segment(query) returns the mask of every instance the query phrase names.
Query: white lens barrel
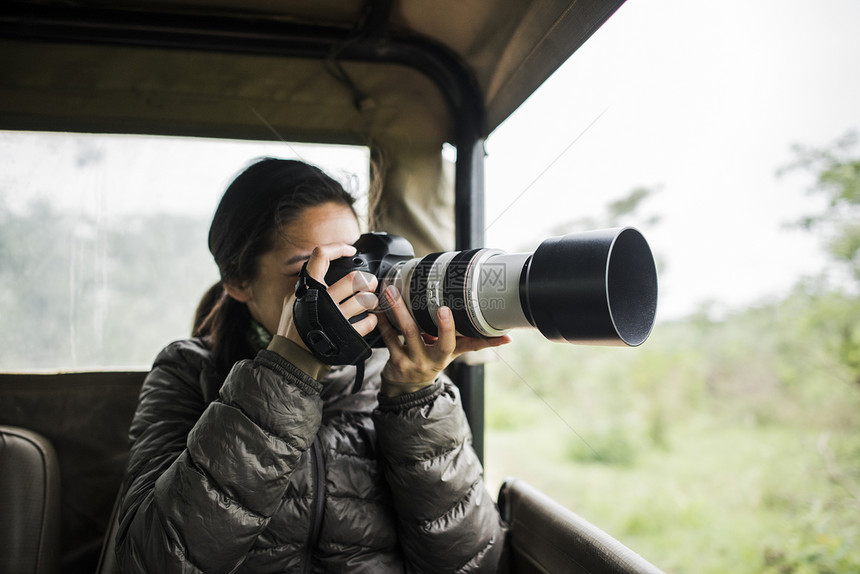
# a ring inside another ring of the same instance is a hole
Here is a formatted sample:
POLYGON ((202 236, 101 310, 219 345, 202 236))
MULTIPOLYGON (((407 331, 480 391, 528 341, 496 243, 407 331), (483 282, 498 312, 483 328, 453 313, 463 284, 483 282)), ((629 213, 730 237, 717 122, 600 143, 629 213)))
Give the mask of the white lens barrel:
POLYGON ((427 333, 438 335, 436 316, 438 308, 444 305, 450 307, 459 335, 486 337, 502 336, 512 328, 532 327, 523 311, 520 296, 520 277, 530 254, 509 254, 493 249, 480 249, 466 252, 443 252, 409 260, 394 266, 383 280, 383 289, 392 284, 399 290, 420 328, 427 333))
POLYGON ((531 257, 530 253, 507 254, 495 249, 477 263, 474 276, 477 287, 472 293, 471 306, 475 311, 473 316, 476 324, 489 336, 498 336, 504 334, 511 329, 532 327, 524 312, 520 296, 520 285, 522 273, 526 263, 531 257))

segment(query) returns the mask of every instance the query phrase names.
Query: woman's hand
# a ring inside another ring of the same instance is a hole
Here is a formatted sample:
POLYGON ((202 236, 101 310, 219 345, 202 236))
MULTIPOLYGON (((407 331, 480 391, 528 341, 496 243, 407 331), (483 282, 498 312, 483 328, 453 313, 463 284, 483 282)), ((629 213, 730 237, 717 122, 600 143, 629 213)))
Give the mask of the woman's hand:
POLYGON ((391 286, 386 291, 384 296, 402 335, 402 340, 383 312, 378 325, 384 341, 390 352, 390 358, 382 372, 382 394, 389 397, 416 391, 433 383, 441 371, 457 357, 463 353, 502 345, 511 342, 509 335, 486 339, 457 336, 451 312, 448 307, 440 307, 437 312, 438 338, 421 332, 395 287, 391 286))
MULTIPOLYGON (((378 301, 374 293, 377 286, 377 278, 371 274, 354 270, 327 288, 327 292, 339 305, 341 311, 347 319, 351 318, 376 308, 378 301)), ((356 247, 346 244, 333 244, 315 247, 307 263, 307 273, 321 283, 325 284, 324 279, 332 260, 355 255, 356 247)), ((295 327, 292 314, 295 297, 294 293, 285 299, 277 333, 291 340, 306 349, 308 349, 295 327)), ((376 314, 370 313, 365 317, 352 325, 361 336, 365 336, 375 328, 378 320, 376 314)))

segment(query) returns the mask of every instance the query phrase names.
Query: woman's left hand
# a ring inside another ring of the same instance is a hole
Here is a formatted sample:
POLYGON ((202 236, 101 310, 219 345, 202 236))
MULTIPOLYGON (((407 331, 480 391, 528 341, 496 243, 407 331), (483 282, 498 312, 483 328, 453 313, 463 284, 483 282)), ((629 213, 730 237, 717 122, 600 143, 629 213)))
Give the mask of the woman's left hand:
POLYGON ((457 336, 450 308, 442 306, 437 311, 438 338, 421 332, 396 288, 391 285, 384 293, 385 300, 393 315, 399 329, 400 336, 383 313, 379 313, 378 327, 384 341, 390 352, 390 358, 383 369, 381 393, 390 397, 416 391, 433 383, 441 371, 456 358, 463 353, 502 345, 511 342, 509 335, 485 339, 457 336))

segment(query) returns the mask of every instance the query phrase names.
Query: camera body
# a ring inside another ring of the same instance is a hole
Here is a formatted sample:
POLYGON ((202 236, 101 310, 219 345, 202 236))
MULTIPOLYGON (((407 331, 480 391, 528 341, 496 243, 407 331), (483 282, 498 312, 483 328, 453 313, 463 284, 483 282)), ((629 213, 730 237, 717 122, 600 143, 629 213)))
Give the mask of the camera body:
POLYGON ((344 257, 330 262, 329 269, 325 277, 326 284, 330 285, 353 271, 361 271, 373 274, 381 281, 396 264, 407 261, 415 257, 413 248, 410 242, 401 236, 379 232, 364 233, 354 244, 358 252, 353 257, 344 257))
MULTIPOLYGON (((387 287, 386 279, 397 265, 415 258, 413 247, 409 241, 400 236, 378 232, 372 232, 361 235, 354 245, 358 251, 354 256, 341 258, 331 261, 325 277, 326 284, 330 285, 354 271, 360 271, 372 274, 378 278, 377 296, 387 287)), ((385 347, 377 328, 373 331, 364 337, 366 342, 372 347, 385 347)), ((363 313, 350 320, 354 323, 366 317, 368 313, 363 313)))

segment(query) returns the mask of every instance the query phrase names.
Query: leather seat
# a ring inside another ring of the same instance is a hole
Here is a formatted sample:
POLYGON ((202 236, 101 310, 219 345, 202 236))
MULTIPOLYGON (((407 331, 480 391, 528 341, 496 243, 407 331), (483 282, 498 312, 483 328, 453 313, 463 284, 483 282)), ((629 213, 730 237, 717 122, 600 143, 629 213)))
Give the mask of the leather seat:
POLYGON ((59 572, 60 560, 60 482, 59 467, 55 450, 49 440, 37 433, 22 428, 0 425, 0 532, 0 572, 14 572, 18 574, 50 574, 59 572))
POLYGON ((121 500, 121 488, 115 500, 99 559, 96 574, 119 574, 120 572, 116 557, 116 542, 115 538, 117 533, 121 500))

